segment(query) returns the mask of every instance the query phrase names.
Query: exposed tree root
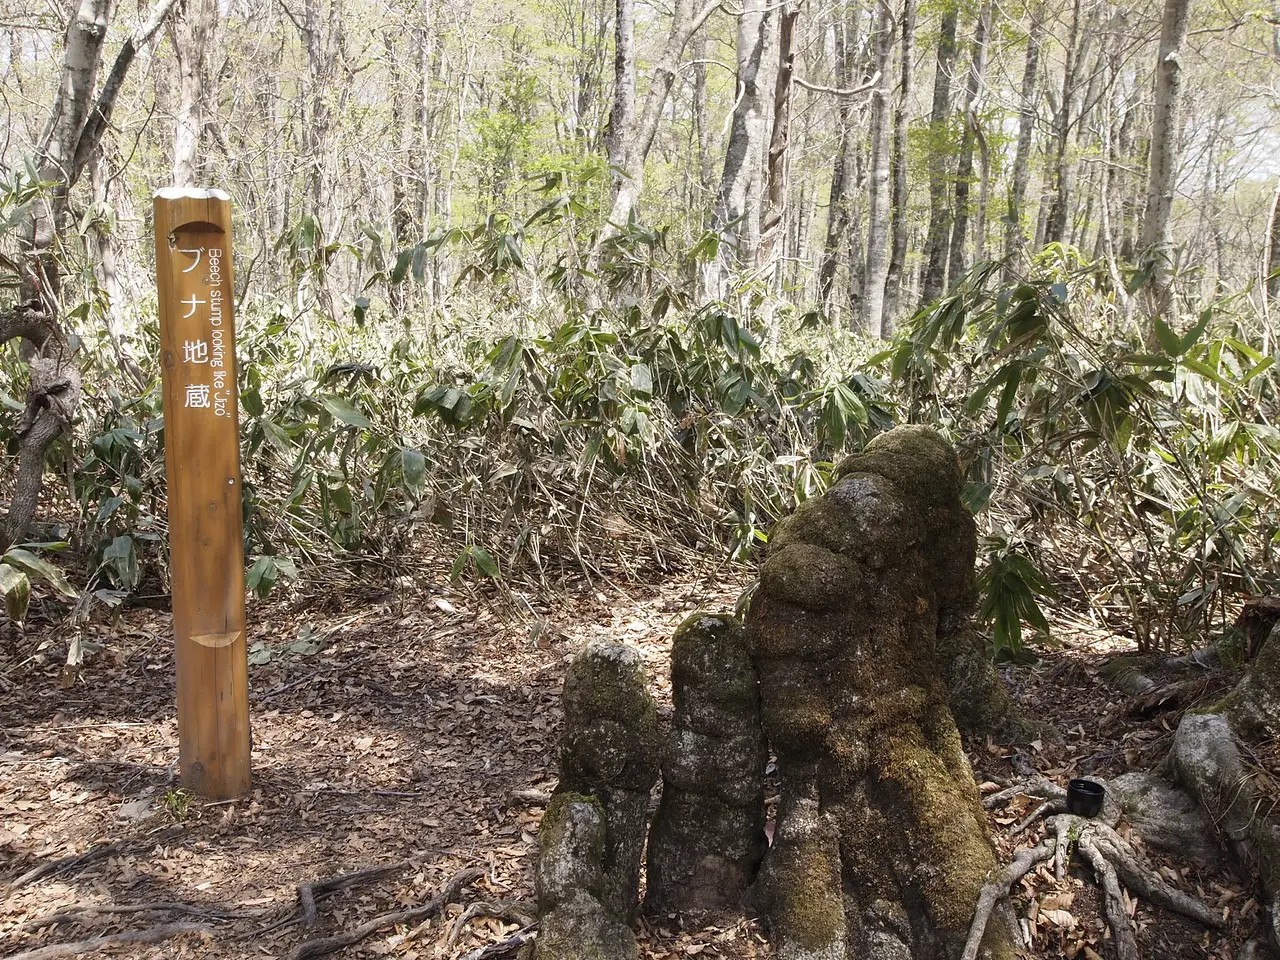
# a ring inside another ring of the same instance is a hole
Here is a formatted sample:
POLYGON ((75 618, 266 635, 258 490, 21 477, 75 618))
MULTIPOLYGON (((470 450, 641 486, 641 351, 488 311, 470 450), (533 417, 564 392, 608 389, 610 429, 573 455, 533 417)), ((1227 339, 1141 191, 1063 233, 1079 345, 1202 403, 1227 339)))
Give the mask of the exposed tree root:
POLYGON ((49 926, 80 921, 84 918, 106 914, 154 913, 173 913, 219 920, 243 919, 247 916, 261 915, 261 911, 249 914, 224 910, 215 907, 176 902, 150 902, 138 904, 80 904, 61 909, 51 914, 26 921, 21 928, 24 932, 35 931, 49 926))
POLYGON ((300 922, 303 927, 314 926, 317 921, 316 898, 349 887, 364 881, 383 877, 402 870, 409 866, 408 860, 392 864, 367 868, 320 881, 314 881, 297 885, 299 905, 302 911, 300 922))
POLYGON ((205 924, 181 922, 156 926, 142 930, 101 936, 84 940, 50 945, 12 955, 6 960, 56 960, 60 958, 73 957, 124 944, 146 944, 159 942, 189 933, 211 933, 211 928, 205 924))
POLYGON ((961 960, 975 960, 981 946, 986 927, 993 911, 1019 881, 1039 863, 1049 858, 1053 851, 1053 842, 1045 839, 1037 847, 1020 850, 1009 865, 997 878, 985 884, 980 893, 974 917, 961 960))
POLYGON ((983 805, 989 808, 1020 794, 1045 799, 1033 812, 1009 831, 1012 836, 1021 833, 1043 816, 1048 834, 1037 846, 1020 850, 1002 874, 982 887, 962 960, 975 960, 991 913, 1029 871, 1052 856, 1057 880, 1064 879, 1073 846, 1090 866, 1103 893, 1106 919, 1113 932, 1117 960, 1140 960, 1135 928, 1127 908, 1129 903, 1121 883, 1145 900, 1217 929, 1226 926, 1224 918, 1211 908, 1165 883, 1156 873, 1142 864, 1128 843, 1113 828, 1119 817, 1114 804, 1108 803, 1099 818, 1090 819, 1059 812, 1065 804, 1065 790, 1040 776, 987 797, 983 805))
POLYGON ((418 922, 437 915, 449 903, 456 899, 461 890, 484 875, 484 870, 477 868, 467 868, 455 874, 436 897, 421 906, 378 916, 348 932, 329 937, 319 938, 300 944, 289 956, 289 960, 305 960, 328 955, 358 942, 381 930, 403 923, 418 922))
POLYGON ((7 897, 20 888, 51 875, 61 873, 106 857, 112 856, 123 852, 123 846, 118 844, 110 844, 93 848, 79 855, 39 865, 16 878, 4 888, 4 896, 7 897))
POLYGON ((465 926, 473 920, 480 917, 500 919, 521 927, 523 933, 537 922, 536 906, 531 903, 515 901, 517 902, 478 902, 470 904, 453 922, 442 950, 446 955, 452 951, 465 926))
POLYGON ((1141 960, 1136 937, 1136 930, 1128 913, 1126 900, 1113 866, 1088 837, 1080 836, 1076 847, 1092 868, 1104 894, 1104 910, 1107 921, 1112 930, 1117 960, 1141 960))

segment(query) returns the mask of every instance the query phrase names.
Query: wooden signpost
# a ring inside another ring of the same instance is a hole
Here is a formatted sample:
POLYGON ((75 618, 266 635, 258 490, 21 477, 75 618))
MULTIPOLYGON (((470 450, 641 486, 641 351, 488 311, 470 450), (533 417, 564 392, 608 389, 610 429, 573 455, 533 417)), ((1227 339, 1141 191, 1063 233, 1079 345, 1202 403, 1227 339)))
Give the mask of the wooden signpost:
POLYGON ((239 458, 237 377, 233 304, 230 201, 220 190, 160 189, 154 201, 173 614, 176 643, 177 703, 181 780, 185 787, 204 797, 226 799, 247 794, 251 784, 241 477, 239 458))

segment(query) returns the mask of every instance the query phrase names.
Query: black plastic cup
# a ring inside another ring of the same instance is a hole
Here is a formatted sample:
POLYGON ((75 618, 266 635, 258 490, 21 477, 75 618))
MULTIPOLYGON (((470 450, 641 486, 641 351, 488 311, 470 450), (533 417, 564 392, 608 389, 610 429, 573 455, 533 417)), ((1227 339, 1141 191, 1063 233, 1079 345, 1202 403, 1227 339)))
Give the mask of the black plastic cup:
POLYGON ((1070 780, 1067 789, 1067 811, 1072 814, 1088 818, 1092 818, 1098 815, 1102 809, 1105 795, 1105 790, 1103 786, 1091 780, 1079 778, 1070 780))

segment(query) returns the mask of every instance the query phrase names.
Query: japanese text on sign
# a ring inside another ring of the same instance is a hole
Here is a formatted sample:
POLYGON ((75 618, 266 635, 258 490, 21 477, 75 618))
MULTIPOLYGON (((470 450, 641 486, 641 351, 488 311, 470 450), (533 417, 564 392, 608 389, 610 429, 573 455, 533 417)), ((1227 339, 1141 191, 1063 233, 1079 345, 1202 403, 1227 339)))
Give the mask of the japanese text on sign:
POLYGON ((230 392, 226 380, 228 369, 226 361, 227 335, 224 317, 224 297, 222 267, 223 250, 215 247, 199 247, 192 249, 179 249, 179 253, 194 257, 191 265, 183 269, 182 273, 191 273, 203 263, 206 271, 205 280, 206 294, 203 298, 194 293, 180 302, 186 311, 182 319, 189 319, 199 314, 207 314, 208 336, 183 341, 182 359, 184 370, 185 408, 212 409, 216 417, 231 417, 230 392), (206 367, 211 377, 209 382, 202 382, 206 376, 198 371, 206 367))

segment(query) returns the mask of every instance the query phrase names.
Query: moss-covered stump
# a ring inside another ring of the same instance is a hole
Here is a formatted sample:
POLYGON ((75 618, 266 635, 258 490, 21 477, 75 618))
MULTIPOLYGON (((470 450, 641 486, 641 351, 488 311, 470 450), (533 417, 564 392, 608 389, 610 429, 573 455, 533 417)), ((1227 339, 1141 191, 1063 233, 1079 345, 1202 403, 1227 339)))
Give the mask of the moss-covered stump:
POLYGON ((540 926, 534 952, 535 960, 635 960, 638 952, 633 933, 616 911, 605 904, 606 886, 605 870, 606 826, 604 809, 596 797, 559 791, 546 808, 539 833, 539 853, 535 881, 540 926))
MULTIPOLYGON (((763 723, 778 763, 784 800, 763 876, 763 899, 783 960, 874 957, 889 960, 955 960, 962 950, 981 886, 997 865, 973 778, 952 712, 947 643, 961 643, 973 601, 974 528, 959 499, 960 477, 954 452, 936 433, 919 428, 901 428, 879 437, 838 470, 838 480, 826 494, 806 502, 775 528, 746 629, 760 680, 763 723)), ((1012 958, 1009 931, 992 923, 983 942, 987 957, 1012 958)))
POLYGON ((758 682, 741 624, 731 616, 697 614, 685 620, 674 634, 672 651, 673 729, 663 751, 663 796, 650 833, 645 910, 652 915, 714 913, 737 907, 755 877, 765 850, 764 771, 768 755, 760 724, 758 682))
POLYGON ((1280 627, 1274 627, 1259 648, 1255 645, 1255 655, 1241 680, 1215 709, 1229 719, 1233 730, 1239 735, 1251 740, 1273 739, 1280 736, 1280 627))
POLYGON ((563 690, 564 732, 561 747, 559 792, 590 795, 599 799, 604 815, 605 828, 603 901, 616 916, 629 923, 637 909, 641 861, 648 824, 649 796, 659 772, 660 742, 655 705, 648 691, 641 656, 634 648, 615 642, 592 641, 572 662, 567 672, 563 690))

